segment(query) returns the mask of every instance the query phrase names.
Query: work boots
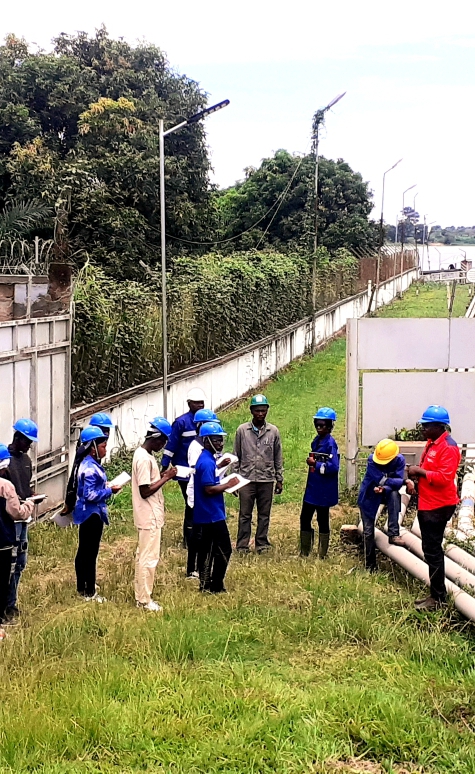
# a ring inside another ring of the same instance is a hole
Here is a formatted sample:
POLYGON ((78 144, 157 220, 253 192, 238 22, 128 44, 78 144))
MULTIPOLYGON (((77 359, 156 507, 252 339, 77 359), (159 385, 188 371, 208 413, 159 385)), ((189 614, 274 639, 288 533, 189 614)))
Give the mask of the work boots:
POLYGON ((314 530, 312 529, 308 531, 300 531, 300 556, 309 556, 312 550, 314 541, 314 530))
POLYGON ((327 555, 329 546, 330 533, 319 533, 319 538, 318 553, 320 559, 325 559, 327 555))

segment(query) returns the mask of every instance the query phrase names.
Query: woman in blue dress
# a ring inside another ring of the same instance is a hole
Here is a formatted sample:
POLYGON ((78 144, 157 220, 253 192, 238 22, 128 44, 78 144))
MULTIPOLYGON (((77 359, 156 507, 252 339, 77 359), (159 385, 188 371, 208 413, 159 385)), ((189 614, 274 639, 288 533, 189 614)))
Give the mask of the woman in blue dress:
POLYGON ((312 526, 313 517, 316 511, 319 533, 318 548, 319 558, 324 559, 328 552, 330 533, 330 508, 338 503, 338 486, 339 458, 338 447, 335 440, 331 434, 336 417, 336 413, 331 407, 321 407, 314 416, 314 424, 317 434, 311 443, 311 451, 306 461, 309 468, 300 517, 300 556, 308 556, 312 549, 314 541, 314 530, 312 526))

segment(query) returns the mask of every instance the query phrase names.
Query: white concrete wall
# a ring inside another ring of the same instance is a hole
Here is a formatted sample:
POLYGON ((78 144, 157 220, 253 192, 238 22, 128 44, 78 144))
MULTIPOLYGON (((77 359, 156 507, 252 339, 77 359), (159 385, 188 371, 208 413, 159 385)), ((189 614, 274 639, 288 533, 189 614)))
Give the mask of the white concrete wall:
MULTIPOLYGON (((291 362, 325 343, 344 328, 348 319, 362 317, 367 313, 371 290, 369 286, 366 291, 339 302, 273 335, 230 354, 197 366, 192 366, 170 376, 168 401, 170 421, 187 410, 186 396, 190 388, 199 386, 204 390, 208 398, 206 406, 216 410, 253 390, 291 362)), ((160 379, 127 390, 71 412, 71 452, 73 452, 80 428, 86 426, 92 414, 98 411, 105 411, 111 414, 118 430, 112 435, 108 453, 124 444, 132 449, 143 439, 149 420, 163 412, 162 388, 160 379)), ((391 302, 396 296, 401 286, 401 277, 396 277, 382 284, 378 292, 377 305, 381 306, 391 302)), ((406 290, 417 277, 417 270, 413 269, 402 275, 402 290, 406 290)), ((373 298, 372 309, 377 299, 373 298)))

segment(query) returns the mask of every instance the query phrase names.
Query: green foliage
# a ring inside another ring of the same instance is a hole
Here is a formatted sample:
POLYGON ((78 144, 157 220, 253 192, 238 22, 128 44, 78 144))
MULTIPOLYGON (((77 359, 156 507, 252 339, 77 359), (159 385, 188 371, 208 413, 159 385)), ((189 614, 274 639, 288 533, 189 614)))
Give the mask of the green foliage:
POLYGON ((14 239, 23 237, 28 235, 35 229, 40 229, 51 217, 52 212, 50 207, 46 203, 39 200, 34 199, 27 201, 13 201, 6 205, 0 213, 0 239, 14 239))
MULTIPOLYGON (((158 127, 160 117, 170 127, 206 106, 206 97, 194 81, 173 71, 160 49, 143 43, 133 48, 123 40, 113 41, 102 27, 91 39, 84 32, 71 36, 62 34, 54 42, 53 51, 31 53, 24 42, 11 35, 0 49, 0 205, 19 198, 41 199, 56 211, 55 234, 60 254, 81 264, 86 254, 118 277, 140 278, 139 259, 153 264, 160 249, 158 127)), ((167 231, 173 237, 203 240, 213 226, 208 179, 209 164, 203 126, 199 123, 167 137, 165 167, 167 191, 167 231)), ((45 236, 53 237, 53 223, 45 236)))
MULTIPOLYGON (((212 254, 194 259, 178 258, 174 260, 168 283, 169 313, 168 317, 170 365, 172 370, 225 354, 268 335, 305 317, 311 310, 311 269, 309 261, 298 254, 260 253, 212 254)), ((73 403, 88 401, 161 376, 162 350, 160 284, 154 289, 129 280, 118 282, 107 277, 102 269, 87 263, 78 275, 75 293, 75 321, 73 353, 73 403)), ((317 286, 319 305, 323 307, 354 292, 357 278, 357 260, 342 250, 332 260, 323 248, 319 252, 317 286)))
POLYGON ((415 428, 402 428, 399 430, 395 428, 394 436, 394 440, 399 441, 425 441, 424 437, 422 433, 422 426, 418 423, 415 428))
MULTIPOLYGON (((243 248, 257 247, 268 244, 278 248, 312 250, 315 231, 315 161, 313 155, 295 156, 284 150, 278 150, 272 158, 264 159, 259 169, 247 169, 246 180, 218 194, 218 210, 224 235, 229 238, 245 232, 236 243, 243 248)), ((355 173, 341 158, 335 162, 321 157, 319 163, 319 243, 333 252, 339 248, 360 248, 364 250, 374 248, 378 243, 377 226, 368 219, 372 209, 372 195, 359 173, 355 173)))

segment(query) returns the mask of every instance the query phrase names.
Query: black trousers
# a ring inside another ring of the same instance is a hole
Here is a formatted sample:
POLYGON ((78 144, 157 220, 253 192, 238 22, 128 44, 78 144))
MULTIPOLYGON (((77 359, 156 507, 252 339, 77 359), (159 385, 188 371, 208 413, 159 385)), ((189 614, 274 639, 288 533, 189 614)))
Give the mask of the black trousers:
POLYGON ((326 506, 315 506, 303 500, 300 518, 300 530, 306 532, 312 531, 312 520, 316 510, 318 526, 320 534, 330 534, 330 508, 326 506))
POLYGON ((84 596, 93 596, 96 591, 96 568, 97 560, 104 524, 101 518, 98 514, 92 514, 86 521, 79 525, 79 540, 77 553, 75 559, 75 566, 77 581, 77 591, 84 596))
POLYGON ((255 503, 257 507, 257 525, 255 537, 255 547, 258 552, 270 547, 268 536, 271 509, 272 505, 274 488, 274 482, 251 482, 239 491, 240 506, 238 530, 236 550, 248 550, 251 536, 252 518, 255 503))
POLYGON ((188 481, 177 480, 185 502, 185 507, 183 527, 183 541, 184 547, 188 549, 187 564, 186 574, 189 575, 197 570, 197 553, 196 544, 193 527, 193 509, 188 505, 186 492, 188 484, 188 481))
POLYGON ((231 542, 228 528, 225 519, 214 523, 194 525, 194 531, 195 543, 197 547, 198 569, 200 580, 200 591, 221 592, 224 588, 224 579, 232 552, 231 542))
POLYGON ((0 550, 0 624, 4 622, 9 592, 10 580, 12 565, 12 548, 0 550))
POLYGON ((442 545, 445 530, 447 523, 455 511, 455 506, 447 506, 432 510, 418 510, 418 518, 421 534, 424 557, 429 567, 430 589, 430 596, 434 599, 443 603, 446 599, 445 576, 445 563, 442 545))

